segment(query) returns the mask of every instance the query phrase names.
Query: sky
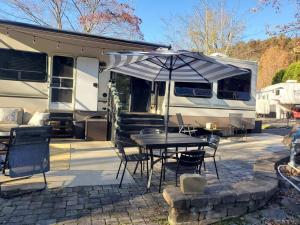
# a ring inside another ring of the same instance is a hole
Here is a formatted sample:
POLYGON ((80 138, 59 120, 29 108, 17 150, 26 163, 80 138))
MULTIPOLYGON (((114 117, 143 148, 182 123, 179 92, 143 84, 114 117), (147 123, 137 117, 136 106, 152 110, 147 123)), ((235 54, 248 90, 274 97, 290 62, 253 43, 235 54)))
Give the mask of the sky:
MULTIPOLYGON (((171 15, 188 15, 192 13, 194 9, 198 4, 200 0, 132 0, 137 14, 142 20, 141 29, 144 35, 145 41, 169 44, 164 30, 165 26, 163 22, 163 18, 171 19, 171 15)), ((266 26, 268 25, 272 27, 279 24, 284 24, 292 21, 296 9, 293 0, 282 0, 283 4, 279 12, 278 12, 270 6, 267 6, 255 13, 250 12, 252 8, 257 7, 258 0, 227 0, 227 7, 230 9, 235 9, 238 13, 238 17, 242 18, 246 28, 241 36, 243 40, 258 39, 264 39, 268 38, 266 31, 266 26)))

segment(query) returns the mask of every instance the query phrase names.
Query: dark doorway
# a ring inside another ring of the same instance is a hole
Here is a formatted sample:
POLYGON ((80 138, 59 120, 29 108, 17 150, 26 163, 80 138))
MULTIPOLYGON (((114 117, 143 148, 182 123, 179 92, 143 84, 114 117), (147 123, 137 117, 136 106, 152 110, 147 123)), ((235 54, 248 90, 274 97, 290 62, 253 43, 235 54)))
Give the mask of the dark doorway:
POLYGON ((131 78, 131 111, 134 112, 147 112, 149 111, 151 95, 151 82, 136 78, 131 78))

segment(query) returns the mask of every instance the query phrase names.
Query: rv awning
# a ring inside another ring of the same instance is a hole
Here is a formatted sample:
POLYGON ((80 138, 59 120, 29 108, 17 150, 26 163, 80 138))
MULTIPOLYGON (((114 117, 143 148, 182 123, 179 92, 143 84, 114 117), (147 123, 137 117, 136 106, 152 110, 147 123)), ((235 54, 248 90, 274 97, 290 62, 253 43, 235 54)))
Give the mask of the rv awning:
POLYGON ((170 68, 172 71, 172 76, 171 80, 181 82, 211 82, 233 76, 249 73, 247 70, 230 65, 223 64, 203 54, 186 51, 174 51, 165 49, 161 49, 157 51, 147 52, 116 52, 108 53, 110 61, 107 69, 116 72, 143 79, 151 81, 166 81, 170 80, 170 68))

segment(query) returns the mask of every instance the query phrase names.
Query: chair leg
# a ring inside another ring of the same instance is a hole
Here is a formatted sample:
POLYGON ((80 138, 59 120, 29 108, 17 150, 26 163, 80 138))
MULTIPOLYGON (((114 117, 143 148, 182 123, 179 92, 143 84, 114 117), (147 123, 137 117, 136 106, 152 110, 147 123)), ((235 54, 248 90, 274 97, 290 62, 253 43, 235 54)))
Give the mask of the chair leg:
POLYGON ((126 160, 124 167, 124 168, 121 179, 119 186, 120 189, 122 185, 122 183, 126 169, 127 165, 127 161, 126 160))
POLYGON ((149 177, 149 169, 148 160, 144 163, 146 163, 147 177, 148 180, 149 177))
POLYGON ((203 161, 203 166, 205 172, 206 170, 206 165, 204 159, 203 161))
POLYGON ((215 159, 215 157, 213 157, 214 164, 216 172, 217 178, 219 179, 218 171, 215 159))
POLYGON ((47 183, 45 172, 43 172, 43 175, 45 187, 46 189, 47 183))
POLYGON ((139 163, 139 161, 137 161, 133 174, 137 174, 136 173, 139 163))
POLYGON ((122 163, 122 159, 119 165, 119 167, 117 172, 116 179, 118 179, 118 177, 121 167, 122 163))
POLYGON ((167 162, 167 158, 166 157, 165 162, 163 168, 163 179, 165 182, 166 174, 166 166, 165 166, 167 162))
POLYGON ((143 175, 143 161, 140 161, 140 168, 141 178, 143 175))
POLYGON ((201 162, 198 169, 198 172, 201 176, 201 170, 202 164, 201 162))
POLYGON ((162 160, 161 167, 160 175, 159 188, 159 194, 161 192, 161 188, 163 176, 164 165, 164 161, 162 158, 161 162, 162 160))
POLYGON ((178 162, 175 174, 176 188, 178 185, 178 172, 179 168, 179 164, 178 162))

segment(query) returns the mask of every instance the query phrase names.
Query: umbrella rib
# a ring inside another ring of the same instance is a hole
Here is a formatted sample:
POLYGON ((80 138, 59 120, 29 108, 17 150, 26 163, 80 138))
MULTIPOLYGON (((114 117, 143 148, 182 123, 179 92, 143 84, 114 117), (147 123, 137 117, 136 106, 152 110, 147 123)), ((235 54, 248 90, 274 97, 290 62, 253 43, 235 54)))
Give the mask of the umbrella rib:
POLYGON ((152 80, 155 81, 156 81, 157 78, 160 73, 164 68, 165 67, 161 67, 161 68, 158 72, 154 79, 152 80))
MULTIPOLYGON (((162 64, 160 66, 160 64, 153 61, 149 59, 146 60, 158 66, 163 68, 168 69, 165 64, 163 64, 160 60, 158 61, 162 64)), ((150 59, 156 58, 157 60, 157 57, 154 57, 150 59)))
POLYGON ((188 63, 186 63, 179 55, 178 58, 188 66, 195 72, 197 73, 195 74, 197 74, 209 83, 210 83, 208 79, 207 79, 201 74, 196 70, 188 63))
MULTIPOLYGON (((185 66, 186 66, 187 63, 184 62, 185 64, 179 66, 174 68, 173 70, 176 70, 181 68, 185 66)), ((188 63, 192 63, 198 60, 194 59, 188 63)), ((177 58, 178 58, 178 57, 177 56, 177 58)))
POLYGON ((156 59, 164 66, 165 66, 165 69, 169 69, 167 65, 166 64, 166 63, 168 59, 168 56, 165 62, 164 63, 158 58, 160 57, 155 56, 156 59))
MULTIPOLYGON (((157 74, 153 81, 155 81, 160 73, 164 68, 165 67, 161 67, 161 68, 157 74)), ((165 62, 166 63, 168 59, 168 57, 165 62)))
MULTIPOLYGON (((176 63, 178 58, 176 57, 172 66, 172 68, 174 67, 176 63)), ((174 70, 175 69, 173 69, 173 70, 174 70)))

